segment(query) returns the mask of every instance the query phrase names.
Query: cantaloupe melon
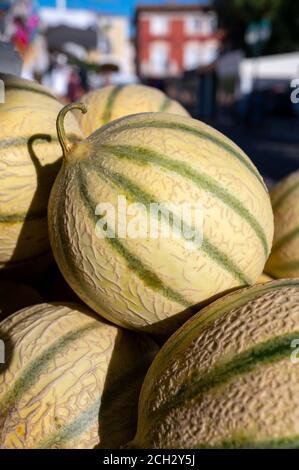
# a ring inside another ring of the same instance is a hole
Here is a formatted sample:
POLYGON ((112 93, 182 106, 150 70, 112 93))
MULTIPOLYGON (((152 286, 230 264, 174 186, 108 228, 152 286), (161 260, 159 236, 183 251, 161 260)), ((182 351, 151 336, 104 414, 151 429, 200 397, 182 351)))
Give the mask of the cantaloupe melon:
POLYGON ((2 366, 0 377, 0 448, 5 449, 19 448, 23 449, 36 448, 92 448, 97 445, 110 448, 121 446, 130 435, 134 435, 136 424, 137 402, 144 375, 157 350, 155 343, 147 337, 123 330, 94 317, 90 310, 79 305, 40 304, 20 311, 0 323, 0 334, 5 343, 5 362, 2 366))
POLYGON ((276 185, 271 192, 271 199, 273 207, 274 217, 274 237, 271 255, 265 269, 271 275, 277 278, 290 278, 299 277, 299 171, 296 171, 276 185))
POLYGON ((212 128, 192 118, 162 113, 148 113, 130 116, 115 121, 93 133, 90 137, 76 145, 71 145, 63 135, 63 118, 71 104, 58 117, 58 128, 65 156, 63 165, 52 189, 49 204, 49 229, 51 245, 60 270, 77 295, 95 311, 102 309, 109 320, 122 326, 165 335, 174 330, 203 304, 233 288, 255 283, 263 268, 271 248, 273 229, 273 217, 269 196, 261 176, 247 156, 230 140, 212 128), (112 208, 115 212, 116 224, 106 213, 112 208), (123 211, 120 196, 125 199, 128 211, 123 211), (184 203, 190 210, 188 217, 182 210, 184 203), (108 208, 98 207, 99 203, 108 203, 108 208), (202 218, 194 217, 199 207, 202 218), (201 231, 204 239, 200 244, 201 231))
MULTIPOLYGON (((50 250, 47 229, 47 204, 50 190, 60 165, 61 150, 57 137, 55 125, 57 114, 63 105, 45 88, 33 82, 6 75, 0 75, 0 79, 4 81, 5 89, 5 102, 0 104, 0 116, 1 120, 0 137, 0 269, 18 271, 19 277, 29 277, 38 265, 37 259, 48 261, 50 250)), ((70 140, 81 138, 81 132, 74 116, 70 113, 67 119, 66 127, 70 140)))
POLYGON ((143 384, 139 404, 138 428, 136 438, 126 447, 139 448, 238 448, 299 447, 299 368, 298 364, 299 324, 299 279, 276 281, 239 290, 216 301, 191 318, 166 342, 151 365, 143 384))
POLYGON ((115 119, 128 115, 145 112, 153 112, 157 111, 171 113, 187 116, 190 114, 178 102, 170 98, 161 91, 155 88, 139 84, 134 84, 123 86, 115 86, 111 85, 88 93, 82 98, 82 102, 87 106, 89 110, 88 114, 76 113, 83 132, 86 137, 100 127, 115 119))
POLYGON ((32 305, 41 303, 43 299, 37 290, 30 286, 24 284, 13 282, 9 282, 2 281, 0 284, 0 322, 9 315, 25 307, 32 305))

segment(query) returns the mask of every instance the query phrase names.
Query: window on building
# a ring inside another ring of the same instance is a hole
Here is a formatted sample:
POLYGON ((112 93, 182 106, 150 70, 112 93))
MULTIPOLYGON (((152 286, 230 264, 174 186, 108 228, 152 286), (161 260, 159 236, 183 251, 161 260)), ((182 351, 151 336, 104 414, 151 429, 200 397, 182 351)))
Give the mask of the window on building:
POLYGON ((202 50, 202 55, 201 53, 202 59, 202 64, 209 64, 216 60, 218 52, 218 46, 217 42, 213 41, 206 41, 202 50))
POLYGON ((197 41, 190 41, 185 44, 184 49, 184 56, 183 54, 184 62, 184 69, 187 70, 191 70, 197 68, 202 62, 202 48, 201 44, 197 41))
POLYGON ((217 27, 217 17, 215 13, 213 12, 211 12, 204 15, 203 28, 203 34, 209 35, 214 33, 217 27))
POLYGON ((168 70, 169 60, 169 48, 167 43, 162 42, 158 41, 151 44, 150 47, 150 69, 152 73, 158 75, 162 75, 166 74, 168 70))
POLYGON ((188 35, 191 35, 198 34, 202 33, 203 21, 203 20, 202 16, 196 15, 198 16, 190 16, 186 17, 185 24, 185 30, 188 35))
POLYGON ((206 13, 194 16, 190 16, 186 17, 185 24, 185 30, 188 35, 204 34, 207 35, 212 34, 215 32, 217 25, 217 17, 214 12, 206 13))
POLYGON ((111 32, 113 27, 111 19, 107 18, 101 18, 99 19, 98 28, 98 49, 104 54, 112 54, 113 52, 113 47, 112 43, 111 32))
POLYGON ((217 16, 215 12, 210 12, 209 15, 211 30, 212 34, 213 33, 217 30, 218 22, 217 16))
POLYGON ((166 35, 168 32, 169 28, 169 24, 168 17, 163 15, 155 15, 157 16, 153 16, 150 20, 150 33, 153 35, 166 35))

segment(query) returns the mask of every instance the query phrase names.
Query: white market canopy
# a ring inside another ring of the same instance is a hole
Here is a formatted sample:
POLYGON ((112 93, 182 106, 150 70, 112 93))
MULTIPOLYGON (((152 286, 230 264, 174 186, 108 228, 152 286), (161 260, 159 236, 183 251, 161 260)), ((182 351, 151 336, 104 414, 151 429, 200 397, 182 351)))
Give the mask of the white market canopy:
POLYGON ((290 81, 296 78, 299 78, 299 53, 295 52, 294 53, 278 54, 276 55, 262 56, 258 58, 243 59, 239 64, 240 84, 242 93, 249 93, 252 89, 254 80, 264 81, 269 80, 275 80, 290 81))

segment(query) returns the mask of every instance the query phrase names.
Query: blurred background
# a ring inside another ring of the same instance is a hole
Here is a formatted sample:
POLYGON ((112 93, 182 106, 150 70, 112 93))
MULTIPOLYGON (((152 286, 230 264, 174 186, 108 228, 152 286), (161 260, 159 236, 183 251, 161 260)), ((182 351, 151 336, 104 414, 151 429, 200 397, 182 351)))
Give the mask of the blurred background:
POLYGON ((182 103, 194 117, 209 123, 229 136, 249 154, 270 186, 287 174, 299 168, 299 2, 292 0, 217 0, 213 1, 113 0, 108 1, 94 0, 32 0, 0 1, 0 71, 18 74, 26 78, 34 79, 47 86, 65 101, 76 101, 89 90, 110 84, 142 83, 157 87, 182 103))

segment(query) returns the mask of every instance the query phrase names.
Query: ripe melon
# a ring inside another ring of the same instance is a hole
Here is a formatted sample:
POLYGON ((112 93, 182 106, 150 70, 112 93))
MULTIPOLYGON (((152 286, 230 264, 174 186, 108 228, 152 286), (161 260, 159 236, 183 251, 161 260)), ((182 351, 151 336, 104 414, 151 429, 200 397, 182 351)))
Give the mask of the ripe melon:
MULTIPOLYGON (((6 75, 0 75, 0 79, 4 81, 5 89, 5 102, 0 104, 0 116, 1 120, 0 135, 0 178, 1 182, 0 195, 0 269, 18 271, 19 277, 29 277, 38 265, 37 260, 43 260, 46 265, 49 258, 50 250, 47 229, 47 204, 50 190, 60 166, 61 149, 58 141, 55 127, 57 114, 63 105, 45 88, 33 82, 6 75)), ((66 123, 66 127, 70 140, 81 138, 81 132, 75 117, 69 114, 66 123)))
POLYGON ((271 247, 273 228, 273 216, 268 192, 260 175, 248 157, 230 140, 212 128, 192 118, 162 113, 147 113, 121 118, 98 130, 85 140, 73 146, 63 137, 63 115, 75 105, 70 105, 58 116, 58 127, 65 156, 63 165, 52 189, 49 204, 49 231, 51 245, 60 270, 71 287, 83 301, 96 311, 104 311, 107 318, 118 325, 165 335, 174 330, 203 304, 233 288, 255 283, 262 271, 271 247), (98 203, 108 203, 115 211, 116 224, 106 216, 102 208, 98 214, 98 203), (127 221, 121 213, 120 196, 127 199, 127 221), (185 217, 182 208, 183 204, 189 204, 191 217, 185 217), (202 209, 203 220, 193 217, 198 206, 202 209), (187 229, 194 229, 194 238, 190 240, 187 229), (203 244, 198 243, 203 224, 203 244), (161 203, 160 212, 151 209, 161 203), (153 229, 158 226, 157 237, 153 236, 153 229), (135 225, 139 226, 140 231, 134 232, 135 225), (137 222, 134 212, 138 211, 137 222), (170 212, 162 211, 168 207, 170 212), (115 227, 115 236, 111 236, 115 227))
POLYGON ((22 308, 32 305, 40 303, 44 300, 39 293, 32 287, 24 284, 13 282, 8 282, 2 281, 0 284, 0 320, 1 322, 4 318, 22 308))
POLYGON ((92 448, 97 445, 114 448, 122 445, 136 430, 137 401, 144 376, 157 350, 156 345, 147 337, 123 330, 94 317, 91 311, 85 307, 74 304, 58 305, 45 303, 21 310, 0 323, 1 335, 5 343, 6 362, 0 375, 0 449, 23 448, 92 448))
POLYGON ((299 277, 299 171, 296 171, 276 185, 271 192, 271 198, 274 215, 274 237, 271 255, 265 268, 267 273, 277 278, 290 278, 299 277))
POLYGON ((254 448, 299 447, 299 368, 298 363, 299 325, 299 280, 280 280, 239 290, 216 301, 191 318, 165 343, 153 362, 145 378, 140 396, 137 435, 127 447, 136 448, 254 448))
POLYGON ((82 101, 88 108, 88 114, 76 113, 83 132, 86 137, 100 127, 115 119, 128 115, 145 112, 153 112, 157 111, 171 113, 187 116, 190 114, 178 102, 170 98, 161 91, 155 88, 138 84, 122 86, 109 86, 90 92, 83 97, 82 101))

